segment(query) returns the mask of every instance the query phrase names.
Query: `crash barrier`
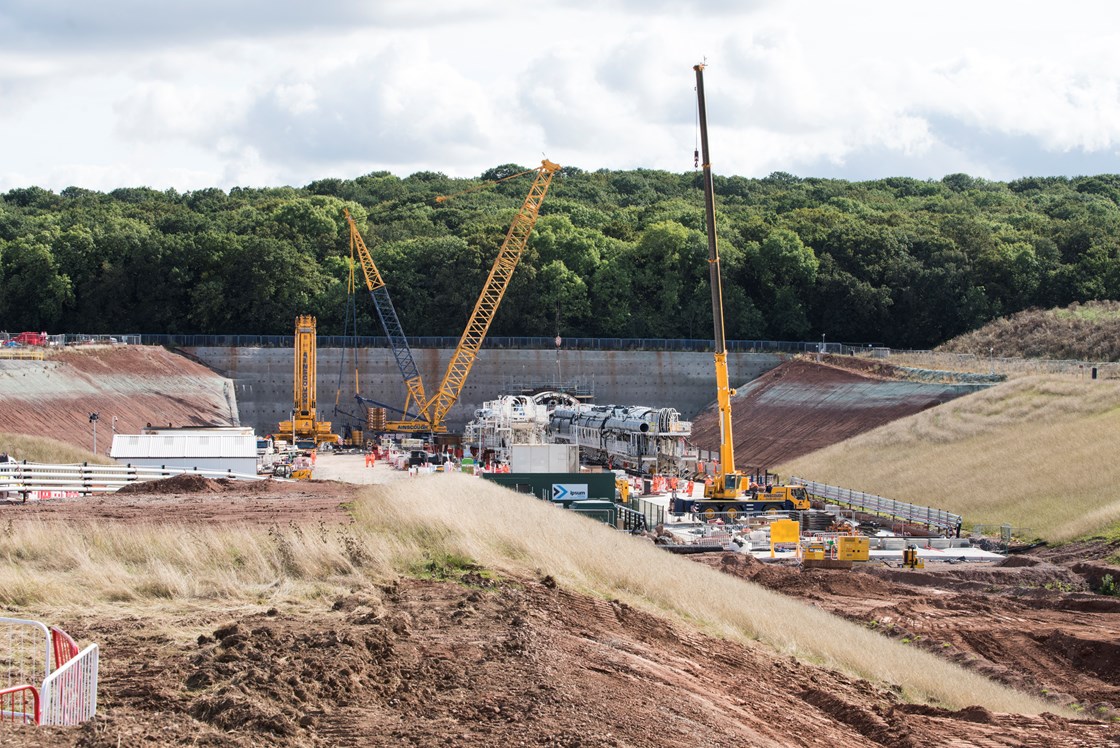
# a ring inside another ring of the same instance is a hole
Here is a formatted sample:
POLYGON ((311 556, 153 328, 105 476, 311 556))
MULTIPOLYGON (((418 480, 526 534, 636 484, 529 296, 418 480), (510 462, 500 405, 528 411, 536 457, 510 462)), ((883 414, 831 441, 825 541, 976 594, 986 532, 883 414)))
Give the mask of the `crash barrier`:
POLYGON ((99 646, 93 643, 80 651, 72 638, 61 629, 48 626, 38 621, 0 617, 0 721, 29 724, 75 725, 95 716, 99 646))
POLYGON ((24 462, 0 462, 0 500, 14 494, 24 500, 31 499, 74 498, 91 494, 113 492, 130 483, 154 480, 185 474, 191 474, 215 479, 262 480, 261 476, 222 471, 170 466, 153 467, 122 465, 59 464, 24 462))
POLYGON ((808 493, 815 497, 864 512, 883 515, 910 523, 936 528, 959 537, 963 520, 961 516, 935 508, 899 502, 876 495, 801 479, 797 477, 791 477, 790 482, 805 486, 808 493))

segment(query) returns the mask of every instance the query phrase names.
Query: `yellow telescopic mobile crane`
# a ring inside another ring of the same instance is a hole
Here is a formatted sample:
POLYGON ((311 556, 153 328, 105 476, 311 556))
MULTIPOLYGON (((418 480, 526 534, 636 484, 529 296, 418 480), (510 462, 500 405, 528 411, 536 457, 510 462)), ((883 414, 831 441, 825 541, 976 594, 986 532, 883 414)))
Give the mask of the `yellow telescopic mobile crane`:
POLYGON ((702 154, 702 167, 711 293, 714 330, 714 356, 717 392, 717 404, 720 428, 720 470, 715 476, 711 484, 705 486, 705 498, 726 501, 737 501, 742 493, 743 475, 735 470, 731 404, 730 398, 735 394, 729 383, 722 297, 722 283, 716 231, 714 201, 714 187, 709 152, 703 80, 703 63, 695 66, 702 154))
POLYGON ((714 357, 717 392, 716 399, 719 419, 720 453, 719 469, 709 484, 705 484, 703 500, 677 499, 672 509, 677 512, 699 510, 700 514, 709 519, 722 515, 734 520, 740 513, 781 509, 808 509, 810 505, 804 488, 761 496, 751 490, 748 477, 735 469, 731 398, 736 393, 730 386, 729 379, 722 298, 722 283, 715 221, 714 188, 709 152, 703 80, 704 64, 695 65, 702 162, 702 167, 714 333, 714 357))

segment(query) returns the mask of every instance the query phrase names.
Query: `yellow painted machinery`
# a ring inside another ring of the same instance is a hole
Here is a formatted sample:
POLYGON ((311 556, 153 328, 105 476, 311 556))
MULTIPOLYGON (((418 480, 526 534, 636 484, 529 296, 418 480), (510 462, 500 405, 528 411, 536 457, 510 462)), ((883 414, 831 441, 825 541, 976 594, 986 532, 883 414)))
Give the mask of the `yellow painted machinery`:
POLYGON ((910 544, 903 551, 903 560, 902 565, 904 568, 917 569, 924 568, 924 562, 919 556, 916 546, 910 544))
POLYGON ((282 421, 279 425, 279 435, 285 438, 291 438, 293 442, 310 441, 317 447, 322 443, 338 444, 341 437, 331 432, 331 422, 318 420, 316 388, 317 384, 316 371, 317 367, 316 318, 309 315, 297 316, 295 327, 293 384, 294 391, 292 420, 282 421))
MULTIPOLYGON (((403 414, 403 418, 384 421, 384 429, 391 432, 446 433, 444 419, 458 398, 523 253, 554 175, 561 167, 545 158, 538 168, 506 177, 502 181, 529 174, 535 174, 528 193, 508 231, 436 393, 428 398, 385 284, 351 216, 345 213, 351 229, 351 246, 363 271, 365 281, 401 372, 407 392, 404 409, 388 408, 403 414)), ((359 395, 358 400, 365 406, 388 407, 359 395)), ((435 199, 440 203, 448 198, 442 196, 435 199)))
POLYGON ((780 487, 789 490, 760 495, 750 491, 748 478, 735 468, 731 399, 735 392, 730 386, 728 369, 722 297, 722 282, 716 230, 714 188, 708 140, 703 78, 704 64, 695 65, 699 125, 702 154, 702 166, 710 283, 714 332, 714 358, 720 441, 719 471, 705 484, 703 499, 679 498, 673 502, 672 511, 699 513, 708 520, 723 515, 733 520, 742 513, 771 510, 808 508, 807 495, 803 502, 790 487, 780 487))

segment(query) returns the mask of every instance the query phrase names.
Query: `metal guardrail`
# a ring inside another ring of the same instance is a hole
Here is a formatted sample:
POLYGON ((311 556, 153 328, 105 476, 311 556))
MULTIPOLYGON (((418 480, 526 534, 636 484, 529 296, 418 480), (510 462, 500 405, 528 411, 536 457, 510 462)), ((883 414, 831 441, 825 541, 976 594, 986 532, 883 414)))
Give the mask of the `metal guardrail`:
POLYGON ((880 496, 801 479, 797 477, 791 477, 789 482, 804 485, 810 495, 865 512, 884 515, 912 523, 941 529, 955 534, 959 537, 963 520, 961 516, 943 510, 891 500, 880 496))
POLYGON ((261 476, 236 473, 230 471, 210 470, 179 467, 149 467, 126 465, 92 465, 86 464, 66 465, 20 462, 0 462, 0 498, 15 493, 25 501, 29 498, 42 499, 74 497, 113 492, 130 483, 154 480, 185 474, 193 474, 211 478, 223 478, 245 480, 262 480, 261 476))

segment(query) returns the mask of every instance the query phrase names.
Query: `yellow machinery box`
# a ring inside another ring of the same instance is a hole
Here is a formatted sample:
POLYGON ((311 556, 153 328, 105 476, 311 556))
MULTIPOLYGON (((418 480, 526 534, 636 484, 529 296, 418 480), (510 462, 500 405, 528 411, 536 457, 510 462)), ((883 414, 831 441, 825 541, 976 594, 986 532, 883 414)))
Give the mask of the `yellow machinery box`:
POLYGON ((821 544, 814 543, 809 545, 803 552, 802 558, 805 560, 824 560, 826 556, 825 547, 821 544))
POLYGON ((841 560, 858 561, 869 561, 869 538, 857 536, 841 536, 837 538, 837 558, 841 560))

